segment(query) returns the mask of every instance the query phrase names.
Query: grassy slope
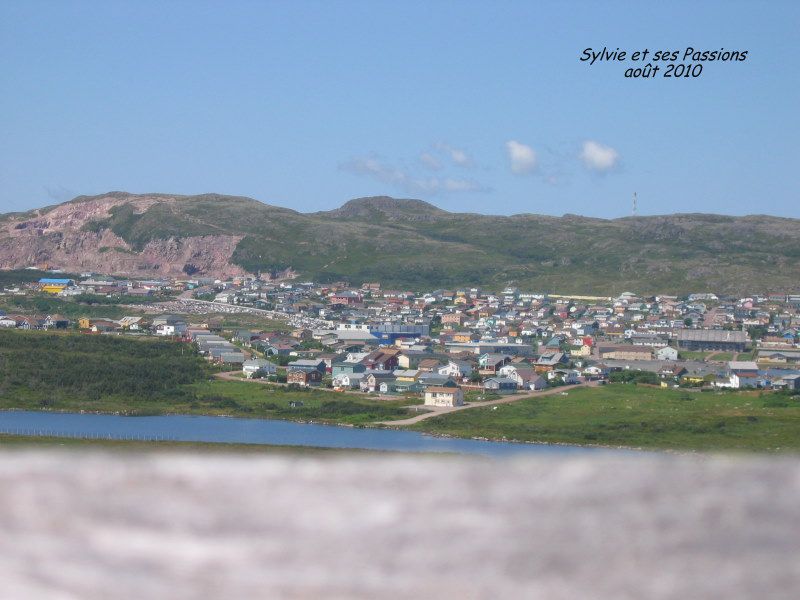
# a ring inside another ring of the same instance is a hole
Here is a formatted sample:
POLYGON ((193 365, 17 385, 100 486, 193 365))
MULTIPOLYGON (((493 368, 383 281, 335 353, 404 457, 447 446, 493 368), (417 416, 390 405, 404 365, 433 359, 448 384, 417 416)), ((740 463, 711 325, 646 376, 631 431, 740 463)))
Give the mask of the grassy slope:
POLYGON ((462 437, 480 437, 536 442, 586 444, 684 450, 744 450, 751 451, 800 450, 800 399, 756 392, 742 393, 709 393, 619 384, 595 388, 570 389, 567 396, 554 395, 491 408, 477 408, 429 419, 414 426, 416 430, 462 437))
POLYGON ((95 336, 0 330, 0 409, 83 411, 137 415, 179 414, 214 415, 233 415, 246 417, 357 424, 408 417, 410 413, 403 407, 416 402, 403 399, 385 401, 324 390, 292 391, 280 386, 269 386, 251 382, 210 381, 206 361, 196 356, 190 345, 149 338, 131 339, 114 336, 95 336), (302 401, 303 407, 290 408, 291 401, 302 401))
POLYGON ((676 293, 706 289, 735 292, 756 287, 762 289, 794 288, 800 275, 800 229, 796 220, 759 216, 737 218, 714 215, 678 215, 607 220, 570 216, 560 218, 532 215, 506 217, 448 213, 426 204, 386 199, 364 199, 350 202, 337 211, 303 214, 242 198, 209 195, 179 198, 167 204, 156 204, 138 216, 125 204, 115 209, 113 217, 92 227, 109 227, 139 249, 150 239, 213 233, 243 235, 232 260, 251 271, 277 271, 291 266, 303 275, 323 282, 346 278, 356 283, 375 279, 390 285, 430 288, 477 284, 496 287, 512 282, 535 290, 611 294, 631 289, 653 293, 666 290, 676 293))
POLYGON ((322 447, 255 444, 158 441, 109 440, 67 438, 59 437, 10 435, 0 434, 0 450, 13 449, 18 450, 48 448, 58 448, 78 450, 95 449, 106 451, 143 452, 159 451, 189 452, 196 453, 201 452, 216 453, 220 452, 253 453, 310 454, 338 455, 344 453, 368 453, 373 452, 368 450, 329 448, 322 447))

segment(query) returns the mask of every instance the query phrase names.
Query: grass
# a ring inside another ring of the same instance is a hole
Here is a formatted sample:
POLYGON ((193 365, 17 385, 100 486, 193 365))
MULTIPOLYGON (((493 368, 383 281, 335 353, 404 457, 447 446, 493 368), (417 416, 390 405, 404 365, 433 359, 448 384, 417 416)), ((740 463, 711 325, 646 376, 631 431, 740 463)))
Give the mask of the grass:
POLYGON ((37 315, 60 314, 70 319, 75 320, 82 317, 117 319, 127 315, 136 314, 136 309, 122 307, 115 304, 88 304, 80 303, 71 299, 66 299, 40 294, 31 294, 24 296, 8 296, 0 298, 0 308, 11 314, 37 315))
POLYGON ((475 390, 471 390, 466 393, 464 397, 465 402, 469 403, 474 402, 482 402, 499 399, 504 396, 494 392, 479 391, 475 390))
POLYGON ((753 392, 707 392, 661 389, 649 386, 618 384, 601 387, 569 389, 566 396, 554 395, 493 407, 482 407, 430 418, 411 427, 416 430, 459 437, 480 437, 532 442, 605 445, 659 449, 719 451, 800 451, 800 397, 781 394, 753 392))
POLYGON ((308 454, 329 454, 333 455, 356 452, 378 452, 361 449, 333 448, 307 446, 227 443, 215 443, 168 441, 143 441, 82 439, 47 436, 23 436, 0 434, 0 450, 19 449, 61 448, 74 450, 93 449, 132 452, 170 451, 175 452, 231 453, 308 454))
POLYGON ((250 381, 222 381, 216 380, 189 385, 187 389, 199 400, 182 407, 180 412, 188 414, 230 414, 241 416, 275 419, 365 425, 375 421, 402 419, 413 415, 404 407, 422 402, 418 399, 377 400, 366 396, 336 392, 314 388, 301 390, 293 390, 287 387, 261 384, 250 381))
POLYGON ((183 385, 174 393, 154 397, 125 394, 109 394, 94 398, 61 394, 44 404, 37 395, 0 396, 0 409, 45 410, 68 412, 82 411, 133 416, 146 416, 174 414, 224 416, 361 425, 383 420, 403 419, 413 415, 405 407, 416 402, 403 398, 395 400, 377 400, 366 397, 320 389, 296 391, 283 386, 264 385, 246 381, 226 381, 212 380, 183 385))
POLYGON ((692 360, 701 361, 705 359, 711 352, 699 351, 679 351, 679 358, 683 360, 692 360))

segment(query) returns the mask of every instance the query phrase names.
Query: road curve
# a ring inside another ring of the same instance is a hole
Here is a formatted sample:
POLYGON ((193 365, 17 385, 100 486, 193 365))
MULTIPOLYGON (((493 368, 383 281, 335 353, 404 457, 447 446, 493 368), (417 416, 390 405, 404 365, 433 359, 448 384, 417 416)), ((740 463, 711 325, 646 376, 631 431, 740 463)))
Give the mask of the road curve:
POLYGON ((496 400, 468 403, 461 406, 451 407, 423 407, 431 411, 407 419, 377 422, 376 425, 382 425, 391 427, 412 425, 429 418, 464 410, 475 408, 507 404, 526 399, 536 398, 547 396, 564 392, 581 387, 593 387, 598 385, 597 381, 593 381, 570 386, 556 387, 541 391, 510 395, 496 400))

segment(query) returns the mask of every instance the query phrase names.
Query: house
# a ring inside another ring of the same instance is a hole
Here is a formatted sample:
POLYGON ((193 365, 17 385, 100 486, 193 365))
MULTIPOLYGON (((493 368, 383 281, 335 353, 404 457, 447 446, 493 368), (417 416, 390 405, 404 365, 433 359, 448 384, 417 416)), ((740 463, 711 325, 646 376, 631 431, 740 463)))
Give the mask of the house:
POLYGON ((360 387, 360 381, 364 376, 364 372, 348 373, 344 372, 333 377, 332 384, 333 388, 337 390, 352 389, 356 389, 360 387))
POLYGON ((291 368, 287 370, 287 384, 296 384, 302 386, 318 385, 321 381, 323 375, 317 370, 312 370, 308 371, 297 368, 291 368))
POLYGON ((512 393, 518 390, 517 380, 503 377, 493 377, 485 380, 484 383, 484 390, 502 393, 512 393))
POLYGON ((245 360, 242 364, 242 368, 243 372, 248 379, 250 378, 265 377, 271 375, 275 375, 277 372, 277 366, 269 361, 262 359, 254 358, 256 359, 245 360))
POLYGON ((181 336, 185 334, 188 328, 186 321, 181 317, 173 315, 164 315, 153 318, 152 327, 156 335, 163 336, 181 336))
POLYGON ((553 380, 560 379, 563 384, 570 385, 574 385, 580 383, 580 371, 569 369, 557 369, 547 373, 548 379, 553 380))
POLYGON ((221 353, 219 357, 219 361, 224 364, 228 364, 235 365, 235 364, 242 365, 245 361, 245 357, 243 353, 237 349, 233 351, 226 351, 221 353))
POLYGON ((421 372, 417 380, 424 388, 433 387, 454 387, 458 385, 455 381, 448 376, 430 372, 421 372))
POLYGON ((0 319, 0 327, 5 328, 16 328, 17 324, 16 319, 12 317, 8 316, 2 316, 0 319))
POLYGON ((344 305, 346 306, 359 303, 362 301, 362 297, 359 293, 347 290, 343 291, 330 294, 329 299, 331 305, 344 305))
POLYGON ((479 356, 479 367, 482 372, 492 374, 496 373, 505 365, 511 363, 512 355, 487 353, 479 356))
POLYGON ((800 390, 800 374, 792 374, 783 376, 779 382, 773 385, 775 387, 779 387, 790 390, 795 391, 800 390))
POLYGON ((574 357, 587 357, 591 356, 592 350, 592 346, 583 344, 578 348, 570 350, 570 355, 574 357))
POLYGON ((118 328, 118 324, 116 322, 109 320, 97 319, 99 320, 93 320, 91 325, 90 330, 95 333, 100 333, 112 331, 116 330, 118 328))
POLYGON ((45 318, 44 323, 44 329, 66 329, 69 327, 70 323, 69 319, 60 315, 56 314, 54 315, 49 315, 45 318))
POLYGON ((665 360, 674 361, 678 359, 678 353, 676 349, 667 345, 656 350, 655 355, 656 360, 665 360))
POLYGON ((499 370, 498 375, 501 377, 515 380, 518 388, 525 389, 540 390, 547 386, 546 380, 537 374, 535 370, 527 366, 511 365, 506 365, 499 370))
POLYGON ((124 316, 119 320, 119 324, 121 328, 126 330, 133 331, 139 331, 142 329, 143 321, 143 317, 139 316, 124 316))
POLYGON ((398 382, 416 382, 420 375, 420 371, 415 369, 409 369, 407 370, 395 370, 393 374, 398 382))
POLYGON ((754 361, 730 361, 728 364, 728 370, 730 374, 730 386, 737 389, 748 387, 756 387, 759 385, 758 374, 758 364, 754 361))
POLYGON ((360 391, 372 393, 379 391, 381 383, 388 381, 394 382, 395 378, 393 373, 390 371, 372 371, 364 373, 364 374, 359 383, 360 391))
POLYGON ((368 369, 375 370, 385 370, 389 371, 398 367, 399 356, 400 351, 396 349, 379 349, 370 353, 361 361, 368 369))
POLYGON ((424 405, 428 406, 447 407, 451 407, 460 406, 464 404, 463 390, 458 387, 444 387, 432 386, 425 389, 424 400, 424 405))
POLYGON ((321 375, 327 372, 325 361, 313 359, 302 359, 287 363, 287 369, 297 369, 305 371, 318 371, 321 375))
POLYGON ((441 321, 443 325, 453 325, 462 326, 465 321, 465 315, 459 311, 455 313, 450 313, 446 314, 441 317, 441 321))
POLYGON ((542 354, 535 362, 534 367, 537 372, 545 372, 553 370, 560 364, 568 362, 568 359, 566 354, 562 352, 553 352, 555 353, 542 354))
POLYGON ((447 365, 439 368, 437 372, 442 375, 446 375, 457 379, 468 378, 472 375, 473 370, 471 365, 464 361, 454 360, 450 360, 447 365))
POLYGON ((340 361, 332 364, 332 374, 334 377, 345 374, 351 375, 358 373, 363 373, 367 370, 364 364, 357 362, 340 361))
POLYGON ((590 380, 598 380, 607 378, 609 374, 609 369, 601 365, 592 365, 585 368, 582 373, 585 379, 590 380))
POLYGON ((426 358, 419 360, 417 365, 417 369, 421 371, 430 372, 438 371, 438 369, 441 365, 441 361, 436 358, 426 358))

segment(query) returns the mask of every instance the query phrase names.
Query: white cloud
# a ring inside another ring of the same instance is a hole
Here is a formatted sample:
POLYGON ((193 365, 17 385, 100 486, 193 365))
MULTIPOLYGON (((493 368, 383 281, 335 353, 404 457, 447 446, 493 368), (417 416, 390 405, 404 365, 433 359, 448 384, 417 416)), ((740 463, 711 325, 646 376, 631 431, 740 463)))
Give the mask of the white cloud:
POLYGON ((432 154, 428 152, 423 152, 419 158, 421 163, 426 167, 432 170, 440 170, 442 167, 442 163, 437 157, 432 154))
POLYGON ((448 156, 451 161, 456 165, 460 167, 471 168, 474 166, 474 162, 472 158, 465 150, 455 147, 443 142, 439 142, 435 146, 436 149, 448 156))
POLYGON ((510 164, 511 171, 516 174, 523 175, 532 173, 537 169, 538 163, 537 155, 533 148, 527 145, 514 140, 511 140, 506 143, 506 148, 510 164))
POLYGON ((407 192, 429 194, 488 191, 486 187, 479 182, 472 179, 445 177, 418 177, 406 170, 395 167, 374 156, 370 157, 355 158, 340 165, 340 169, 359 175, 369 177, 376 180, 407 192))
POLYGON ((614 168, 618 162, 619 158, 619 153, 613 148, 592 140, 588 140, 583 143, 582 150, 580 157, 586 167, 589 169, 600 172, 605 172, 614 168))

